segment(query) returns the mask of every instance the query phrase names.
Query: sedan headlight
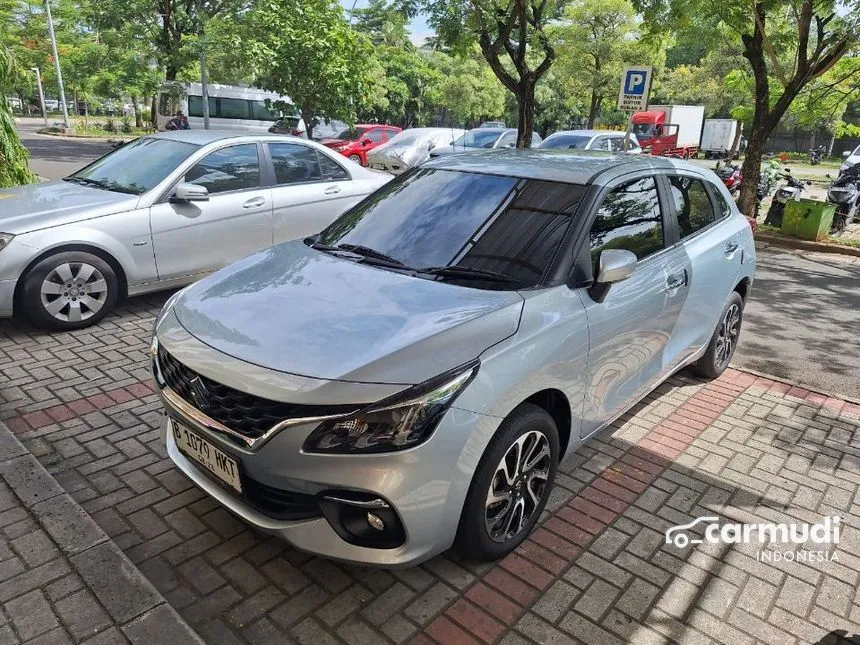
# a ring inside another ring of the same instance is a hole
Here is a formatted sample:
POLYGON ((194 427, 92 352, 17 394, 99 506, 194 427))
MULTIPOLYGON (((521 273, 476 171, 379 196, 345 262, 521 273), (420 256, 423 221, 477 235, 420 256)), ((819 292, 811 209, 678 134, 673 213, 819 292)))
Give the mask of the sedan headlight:
POLYGON ((15 236, 12 234, 0 233, 0 251, 2 251, 12 240, 15 236))
POLYGON ((306 439, 303 448, 305 452, 342 454, 351 453, 377 453, 404 450, 415 446, 429 439, 444 414, 477 373, 480 362, 475 360, 346 417, 321 423, 306 439))

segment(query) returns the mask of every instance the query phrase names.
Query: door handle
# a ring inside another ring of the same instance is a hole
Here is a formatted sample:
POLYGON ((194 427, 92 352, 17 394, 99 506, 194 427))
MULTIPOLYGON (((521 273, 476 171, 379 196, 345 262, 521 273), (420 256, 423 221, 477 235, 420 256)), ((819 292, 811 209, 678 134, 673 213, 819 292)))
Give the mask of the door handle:
POLYGON ((671 275, 667 278, 665 291, 670 292, 674 291, 687 284, 687 272, 685 268, 682 272, 671 275))
POLYGON ((727 257, 731 257, 739 247, 739 243, 732 241, 728 241, 725 246, 725 254, 727 257))
POLYGON ((331 186, 325 189, 324 194, 328 195, 337 194, 341 192, 341 187, 336 185, 335 186, 331 186))
POLYGON ((245 202, 242 207, 245 209, 255 208, 261 206, 265 204, 265 199, 262 197, 257 197, 250 199, 245 202))

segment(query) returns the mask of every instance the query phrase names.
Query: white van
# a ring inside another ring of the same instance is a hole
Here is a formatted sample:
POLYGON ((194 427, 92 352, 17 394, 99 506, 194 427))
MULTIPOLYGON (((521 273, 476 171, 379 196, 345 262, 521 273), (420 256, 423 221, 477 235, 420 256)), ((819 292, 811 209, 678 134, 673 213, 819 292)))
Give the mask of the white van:
MULTIPOLYGON (((290 117, 290 121, 295 123, 293 134, 306 137, 306 128, 290 98, 275 93, 248 87, 213 84, 208 84, 210 129, 225 130, 237 130, 255 132, 266 132, 275 122, 283 117, 290 117), (274 106, 275 102, 284 102, 288 107, 282 108, 274 106)), ((186 95, 180 99, 176 99, 176 93, 166 86, 159 91, 157 110, 157 129, 165 130, 167 122, 181 109, 187 117, 191 129, 204 129, 201 83, 186 83, 182 85, 186 95)))

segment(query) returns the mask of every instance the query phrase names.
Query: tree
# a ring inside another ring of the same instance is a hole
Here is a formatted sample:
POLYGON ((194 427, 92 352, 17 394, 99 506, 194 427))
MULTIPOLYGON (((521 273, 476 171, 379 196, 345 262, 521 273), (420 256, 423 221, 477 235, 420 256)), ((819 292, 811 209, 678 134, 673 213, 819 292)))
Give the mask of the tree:
POLYGON ((593 128, 605 99, 616 96, 624 62, 634 62, 637 39, 635 11, 629 0, 574 0, 565 8, 563 21, 551 31, 558 54, 557 70, 567 81, 569 86, 577 89, 574 93, 588 96, 587 127, 593 128))
POLYGON ((354 123, 358 106, 363 101, 369 89, 368 74, 371 69, 372 47, 363 36, 351 28, 344 16, 341 5, 335 0, 262 0, 244 16, 237 35, 237 47, 242 47, 254 71, 255 85, 268 90, 287 95, 299 108, 310 138, 317 117, 323 116, 354 123))
POLYGON ((754 98, 753 103, 752 126, 744 163, 739 204, 747 216, 755 215, 757 202, 756 197, 762 154, 767 140, 793 102, 809 84, 826 73, 858 43, 859 3, 844 4, 837 0, 765 0, 722 0, 716 3, 706 0, 638 0, 640 7, 646 13, 651 29, 664 30, 670 24, 678 31, 691 21, 689 15, 706 15, 720 21, 721 25, 736 32, 741 39, 743 56, 747 61, 752 74, 754 98))
POLYGON ((438 82, 432 90, 431 99, 445 114, 447 118, 456 124, 468 127, 474 126, 484 120, 498 118, 504 113, 506 90, 476 51, 471 57, 450 57, 438 51, 431 55, 431 59, 439 71, 438 82))
POLYGON ((517 105, 518 132, 517 147, 530 147, 534 123, 535 91, 538 81, 548 72, 556 57, 555 48, 548 35, 547 27, 559 14, 563 0, 425 0, 431 26, 435 28, 441 41, 464 51, 476 38, 484 57, 499 80, 515 97, 517 105))
POLYGON ((35 182, 36 177, 30 170, 28 165, 29 153, 20 140, 15 125, 11 107, 6 98, 6 92, 14 80, 22 77, 22 72, 6 46, 0 48, 0 188, 35 182))

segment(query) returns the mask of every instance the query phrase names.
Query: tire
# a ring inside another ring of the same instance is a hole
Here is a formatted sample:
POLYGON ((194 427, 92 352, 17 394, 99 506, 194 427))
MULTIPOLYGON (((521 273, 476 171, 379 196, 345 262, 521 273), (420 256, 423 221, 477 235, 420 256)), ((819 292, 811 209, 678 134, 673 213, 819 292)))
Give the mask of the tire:
POLYGON ((718 323, 705 353, 695 364, 695 371, 698 375, 712 379, 720 376, 728 366, 730 362, 738 343, 742 323, 744 302, 740 295, 733 290, 723 310, 718 323), (727 335, 730 340, 728 349, 725 348, 725 339, 727 335))
POLYGON ((119 294, 119 283, 111 266, 101 258, 90 253, 74 251, 57 253, 42 260, 27 273, 23 281, 21 307, 33 324, 42 328, 61 331, 80 329, 97 323, 115 307, 119 294))
POLYGON ((364 166, 361 156, 356 154, 354 154, 347 157, 351 160, 361 166, 364 166))
POLYGON ((455 547, 467 557, 480 560, 494 560, 509 554, 529 535, 544 508, 554 482, 559 456, 559 440, 557 427, 552 417, 544 409, 532 404, 524 403, 518 407, 504 420, 485 451, 474 474, 460 519, 455 547), (503 473, 511 470, 518 453, 528 458, 536 451, 538 456, 545 448, 547 452, 524 474, 539 472, 546 475, 529 478, 521 473, 519 477, 515 475, 513 487, 509 486, 503 473), (491 490, 513 497, 514 503, 500 501, 487 505, 491 490), (491 536, 491 526, 499 531, 491 536), (519 452, 514 448, 520 442, 519 452))

